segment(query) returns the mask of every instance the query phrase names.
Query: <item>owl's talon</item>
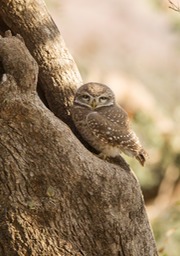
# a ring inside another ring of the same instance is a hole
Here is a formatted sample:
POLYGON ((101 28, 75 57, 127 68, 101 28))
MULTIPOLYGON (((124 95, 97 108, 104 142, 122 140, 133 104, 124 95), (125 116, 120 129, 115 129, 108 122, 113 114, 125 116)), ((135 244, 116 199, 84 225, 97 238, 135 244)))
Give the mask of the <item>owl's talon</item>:
POLYGON ((101 152, 101 153, 98 154, 98 157, 103 160, 107 160, 108 158, 105 154, 101 152))

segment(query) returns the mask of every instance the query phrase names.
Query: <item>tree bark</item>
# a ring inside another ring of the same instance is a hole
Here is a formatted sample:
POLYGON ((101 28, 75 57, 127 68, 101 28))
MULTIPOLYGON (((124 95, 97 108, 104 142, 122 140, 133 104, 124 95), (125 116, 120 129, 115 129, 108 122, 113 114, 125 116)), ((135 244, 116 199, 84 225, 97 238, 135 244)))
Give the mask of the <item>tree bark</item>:
POLYGON ((122 159, 118 160, 119 165, 101 160, 86 149, 74 135, 68 126, 73 127, 69 111, 76 85, 82 82, 76 66, 73 60, 65 46, 61 36, 49 15, 42 1, 2 0, 1 4, 0 13, 4 22, 15 33, 20 33, 24 39, 29 51, 19 37, 14 37, 8 32, 4 38, 0 38, 0 71, 1 75, 0 92, 0 255, 4 256, 25 255, 70 255, 145 256, 153 256, 158 255, 152 232, 148 220, 139 184, 133 173, 122 159), (45 105, 40 99, 36 91, 39 69, 39 79, 43 95, 49 109, 45 105))
POLYGON ((76 89, 76 86, 83 83, 76 65, 71 55, 66 47, 63 39, 59 31, 47 11, 45 3, 43 1, 33 0, 1 0, 0 14, 5 23, 15 34, 18 33, 22 36, 26 44, 32 55, 36 60, 39 66, 39 81, 41 93, 43 93, 43 97, 47 103, 49 108, 62 120, 71 124, 70 114, 69 110, 72 103, 74 93, 76 89))

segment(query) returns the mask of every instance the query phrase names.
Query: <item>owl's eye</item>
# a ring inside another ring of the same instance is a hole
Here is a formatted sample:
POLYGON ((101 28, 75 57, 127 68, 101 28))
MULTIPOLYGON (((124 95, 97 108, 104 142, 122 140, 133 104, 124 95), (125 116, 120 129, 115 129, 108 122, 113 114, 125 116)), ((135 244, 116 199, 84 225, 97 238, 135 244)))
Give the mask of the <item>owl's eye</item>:
POLYGON ((90 100, 90 96, 86 95, 88 94, 83 94, 85 95, 82 95, 82 99, 86 101, 89 101, 90 100))
POLYGON ((99 101, 102 103, 104 103, 108 101, 110 99, 107 97, 103 96, 99 98, 99 101))

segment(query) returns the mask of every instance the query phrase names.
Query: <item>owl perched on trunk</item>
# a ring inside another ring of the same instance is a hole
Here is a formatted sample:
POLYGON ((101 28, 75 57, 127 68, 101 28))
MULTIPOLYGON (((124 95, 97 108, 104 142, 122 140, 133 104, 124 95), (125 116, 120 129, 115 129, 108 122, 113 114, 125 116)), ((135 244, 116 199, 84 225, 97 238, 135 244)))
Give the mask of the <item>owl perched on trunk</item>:
POLYGON ((115 102, 115 96, 111 89, 105 85, 97 83, 88 83, 81 86, 77 91, 75 95, 74 102, 72 109, 72 117, 75 125, 78 130, 83 138, 94 148, 99 152, 101 156, 108 157, 116 157, 122 152, 129 156, 135 157, 143 166, 148 155, 142 147, 138 138, 131 128, 129 122, 128 116, 126 112, 115 102))

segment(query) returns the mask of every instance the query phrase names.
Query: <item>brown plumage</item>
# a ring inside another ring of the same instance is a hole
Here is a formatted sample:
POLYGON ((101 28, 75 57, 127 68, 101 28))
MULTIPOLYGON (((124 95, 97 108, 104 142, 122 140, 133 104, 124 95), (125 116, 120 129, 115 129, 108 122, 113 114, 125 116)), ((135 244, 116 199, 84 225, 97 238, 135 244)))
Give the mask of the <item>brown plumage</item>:
POLYGON ((103 155, 110 157, 116 157, 122 152, 130 156, 135 157, 143 166, 147 157, 147 154, 141 145, 139 140, 135 133, 132 130, 129 123, 129 119, 127 114, 120 106, 116 104, 114 94, 110 88, 105 85, 97 83, 89 83, 80 87, 77 91, 74 99, 74 103, 72 109, 72 117, 75 125, 82 136, 90 145, 103 155))

